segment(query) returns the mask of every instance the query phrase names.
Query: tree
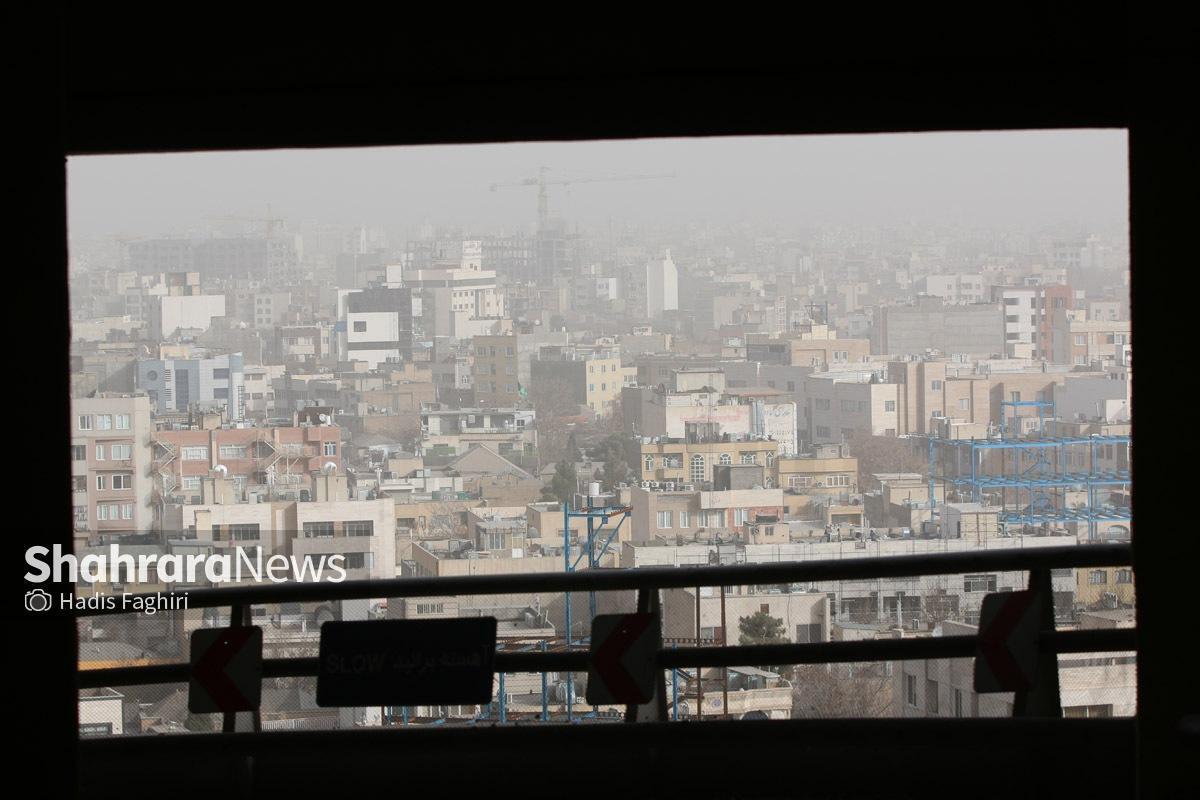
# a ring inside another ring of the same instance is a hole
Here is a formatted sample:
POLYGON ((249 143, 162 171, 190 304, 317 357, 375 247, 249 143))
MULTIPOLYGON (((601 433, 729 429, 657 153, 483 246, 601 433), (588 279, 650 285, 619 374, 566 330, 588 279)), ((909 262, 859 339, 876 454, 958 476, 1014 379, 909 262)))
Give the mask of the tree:
POLYGON ((539 465, 562 460, 566 451, 569 434, 566 418, 578 414, 580 405, 572 400, 575 392, 571 384, 565 379, 542 378, 531 386, 529 398, 536 412, 536 420, 535 424, 538 436, 539 465))
POLYGON ((891 716, 893 681, 881 664, 845 664, 839 665, 810 664, 795 666, 792 671, 793 687, 792 718, 859 718, 891 716))
POLYGON ((603 466, 596 476, 608 491, 613 490, 618 483, 628 482, 634 478, 634 470, 631 465, 636 464, 640 454, 640 449, 637 441, 634 437, 620 433, 611 433, 589 448, 589 455, 593 460, 602 462, 603 466))
POLYGON ((577 443, 575 433, 571 432, 568 437, 562 458, 573 463, 579 462, 582 458, 582 453, 577 443))
POLYGON ((919 440, 887 436, 872 436, 860 435, 854 437, 851 443, 851 455, 857 457, 860 487, 867 487, 871 475, 879 473, 896 473, 907 472, 927 475, 929 466, 927 452, 923 449, 919 453, 916 444, 919 440))
POLYGON ((784 621, 780 618, 772 617, 769 613, 760 610, 752 615, 739 619, 739 645, 778 644, 789 641, 784 634, 784 621))
POLYGON ((578 479, 574 461, 560 460, 555 466, 555 471, 550 484, 543 488, 542 493, 543 499, 549 501, 557 501, 561 503, 567 503, 578 488, 578 479))

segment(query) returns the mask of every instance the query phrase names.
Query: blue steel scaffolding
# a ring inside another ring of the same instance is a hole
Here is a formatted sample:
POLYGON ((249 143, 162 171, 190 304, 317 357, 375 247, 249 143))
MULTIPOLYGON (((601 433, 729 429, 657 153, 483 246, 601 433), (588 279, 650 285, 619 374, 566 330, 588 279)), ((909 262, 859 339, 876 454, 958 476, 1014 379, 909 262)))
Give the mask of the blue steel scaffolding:
POLYGON ((952 439, 928 438, 930 514, 937 516, 936 485, 942 483, 948 499, 953 488, 960 501, 991 504, 999 508, 999 520, 1004 525, 1034 526, 1056 522, 1087 523, 1089 539, 1096 539, 1098 522, 1132 519, 1129 503, 1111 503, 1112 489, 1129 490, 1131 483, 1128 450, 1132 437, 1125 435, 1045 436, 1045 420, 1053 418, 1053 403, 1039 401, 1002 401, 1001 439, 952 439), (1038 434, 1025 437, 1011 436, 1005 412, 1006 408, 1036 407, 1038 411, 1038 434), (1067 495, 1072 492, 1086 495, 1086 502, 1068 503, 1067 495))
MULTIPOLYGON (((596 568, 616 538, 622 525, 630 516, 632 508, 626 506, 597 504, 610 496, 594 495, 589 491, 583 502, 583 507, 572 511, 568 503, 563 503, 563 551, 565 572, 575 572, 583 560, 587 558, 587 568, 596 568), (572 558, 571 537, 571 521, 574 517, 586 519, 586 538, 577 557, 572 558), (605 529, 614 518, 615 522, 610 531, 605 529)), ((575 638, 573 628, 571 593, 565 593, 565 632, 567 649, 571 650, 574 644, 589 645, 590 635, 575 638)), ((566 683, 567 721, 573 720, 574 690, 574 675, 568 671, 566 683)), ((597 616, 596 595, 593 590, 589 595, 589 621, 597 616)))

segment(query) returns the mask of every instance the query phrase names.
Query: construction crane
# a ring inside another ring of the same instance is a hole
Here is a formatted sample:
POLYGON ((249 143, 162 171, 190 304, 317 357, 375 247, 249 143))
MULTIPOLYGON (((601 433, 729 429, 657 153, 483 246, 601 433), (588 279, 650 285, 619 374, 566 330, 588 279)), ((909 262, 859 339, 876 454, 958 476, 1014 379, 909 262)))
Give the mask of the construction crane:
POLYGON ((643 174, 635 175, 591 177, 568 179, 546 179, 548 169, 544 166, 539 168, 539 176, 506 183, 492 183, 489 190, 494 191, 501 188, 511 188, 529 186, 536 186, 538 190, 538 215, 539 229, 544 228, 549 216, 547 186, 563 186, 578 183, 643 180, 670 178, 676 177, 675 173, 643 174))

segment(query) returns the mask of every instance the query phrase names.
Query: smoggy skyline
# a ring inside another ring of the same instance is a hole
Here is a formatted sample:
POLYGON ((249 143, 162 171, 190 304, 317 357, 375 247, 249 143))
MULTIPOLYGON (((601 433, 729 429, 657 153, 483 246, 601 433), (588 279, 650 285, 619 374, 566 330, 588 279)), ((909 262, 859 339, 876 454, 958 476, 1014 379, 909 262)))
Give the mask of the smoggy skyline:
POLYGON ((69 222, 72 236, 155 235, 205 228, 207 216, 231 213, 261 217, 268 211, 287 220, 384 226, 448 225, 482 229, 532 229, 536 220, 537 190, 531 186, 490 190, 491 185, 531 178, 545 165, 548 181, 674 172, 675 177, 635 181, 601 181, 549 187, 549 212, 574 224, 629 223, 651 224, 755 222, 780 225, 929 223, 1032 228, 1059 224, 1122 225, 1128 214, 1127 136, 1124 130, 1081 130, 677 139, 161 154, 74 157, 68 163, 69 222))

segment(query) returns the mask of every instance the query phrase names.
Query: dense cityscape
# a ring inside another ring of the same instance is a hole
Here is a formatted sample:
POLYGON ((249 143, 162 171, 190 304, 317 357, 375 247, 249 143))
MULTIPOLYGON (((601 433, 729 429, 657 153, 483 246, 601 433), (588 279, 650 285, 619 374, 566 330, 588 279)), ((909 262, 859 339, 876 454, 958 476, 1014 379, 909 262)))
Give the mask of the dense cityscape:
MULTIPOLYGON (((283 557, 290 580, 313 579, 305 567, 335 556, 349 581, 795 562, 1129 542, 1131 531, 1131 342, 1128 233, 1123 219, 975 220, 812 221, 783 209, 774 223, 698 212, 694 220, 626 215, 622 206, 585 206, 592 183, 628 192, 634 206, 688 176, 674 162, 651 172, 496 168, 474 187, 516 222, 339 222, 227 200, 228 210, 163 225, 71 234, 71 444, 75 556, 119 551, 165 565, 169 556, 283 557)), ((974 634, 985 595, 1026 588, 1026 571, 662 590, 660 619, 663 646, 841 642, 974 634)), ((1012 694, 976 692, 969 657, 919 661, 670 669, 664 679, 670 720, 1012 716, 1012 694)), ((323 622, 495 617, 499 652, 587 650, 593 616, 636 610, 635 591, 399 597, 255 605, 265 658, 316 656, 323 622)), ((325 708, 308 676, 263 679, 261 730, 310 730, 403 725, 619 721, 624 706, 588 702, 585 672, 498 673, 491 704, 325 708)), ((186 662, 192 632, 229 623, 228 612, 167 604, 157 612, 128 613, 79 619, 79 670, 186 662)), ((80 690, 81 736, 219 731, 220 716, 189 712, 187 686, 163 684, 80 690)), ((1133 628, 1135 597, 1132 570, 1110 567, 1053 570, 1053 612, 1059 630, 1133 628)), ((1060 654, 1061 709, 1066 717, 1132 716, 1137 709, 1133 652, 1060 654)), ((162 570, 76 579, 76 600, 203 590, 223 582, 162 570)))

